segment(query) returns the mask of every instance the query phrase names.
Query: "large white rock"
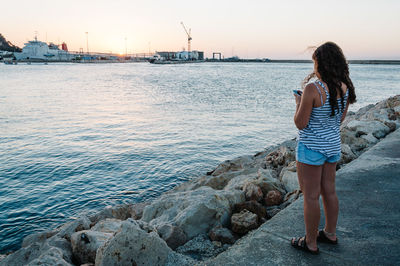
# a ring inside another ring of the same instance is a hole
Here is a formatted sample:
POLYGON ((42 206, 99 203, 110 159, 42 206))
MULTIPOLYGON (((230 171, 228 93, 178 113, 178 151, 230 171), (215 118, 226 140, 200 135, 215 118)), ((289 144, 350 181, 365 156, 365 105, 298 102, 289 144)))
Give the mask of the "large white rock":
POLYGON ((244 187, 246 183, 250 183, 254 181, 258 178, 257 173, 254 171, 253 173, 247 174, 241 174, 234 177, 230 180, 229 181, 224 188, 224 190, 243 190, 244 187))
POLYGON ((206 233, 217 224, 221 224, 227 226, 230 218, 231 210, 235 203, 245 202, 244 192, 237 190, 230 191, 220 190, 215 190, 209 187, 205 186, 192 191, 188 191, 164 194, 159 198, 154 201, 150 205, 146 206, 143 212, 142 220, 156 227, 166 223, 178 226, 183 229, 189 240, 200 233, 206 233))
POLYGON ((118 231, 119 231, 120 228, 122 223, 122 220, 110 218, 103 220, 100 221, 90 229, 93 231, 97 231, 107 233, 114 233, 118 231))
POLYGON ((86 230, 74 233, 71 237, 71 242, 73 254, 76 259, 78 263, 82 264, 91 262, 93 263, 95 262, 96 252, 98 248, 102 246, 105 242, 114 235, 111 233, 106 233, 98 231, 86 230))
POLYGON ((347 125, 347 126, 350 130, 354 131, 360 135, 367 135, 371 134, 376 138, 381 138, 385 136, 390 132, 390 128, 381 122, 377 121, 369 121, 361 120, 363 121, 355 120, 351 120, 347 125))
POLYGON ((101 247, 97 250, 95 265, 100 266, 111 266, 116 265, 120 266, 129 265, 163 265, 166 263, 168 255, 172 251, 168 246, 165 241, 160 238, 156 232, 152 232, 148 233, 141 229, 138 223, 134 219, 129 219, 123 222, 120 230, 114 237, 110 239, 101 247))
POLYGON ((81 217, 63 225, 59 228, 59 233, 58 231, 57 236, 70 240, 71 235, 77 231, 86 230, 90 228, 91 222, 88 217, 84 216, 81 217))
POLYGON ((295 191, 300 189, 297 174, 297 172, 294 172, 287 169, 283 168, 280 174, 280 177, 281 181, 285 187, 286 191, 289 192, 295 191))
MULTIPOLYGON (((123 221, 118 219, 112 218, 107 218, 100 221, 89 230, 85 230, 74 233, 71 237, 71 243, 72 249, 74 256, 78 263, 82 264, 87 263, 94 263, 95 261, 97 249, 100 247, 116 233, 120 230, 123 221)), ((143 225, 139 225, 142 229, 143 225)))
POLYGON ((219 175, 226 172, 237 171, 248 167, 254 164, 253 156, 245 155, 247 156, 244 156, 238 157, 232 160, 227 160, 218 165, 217 168, 212 171, 212 175, 215 176, 219 175))
POLYGON ((284 189, 279 179, 275 178, 275 171, 268 169, 259 168, 257 174, 257 179, 253 181, 254 184, 260 187, 264 195, 266 195, 269 191, 276 190, 277 190, 284 194, 284 189))
POLYGON ((100 211, 90 216, 89 217, 89 218, 93 225, 100 221, 109 218, 113 218, 123 220, 125 220, 129 218, 139 219, 144 206, 148 205, 148 202, 140 202, 142 203, 137 203, 133 205, 131 204, 123 204, 112 206, 108 206, 103 209, 100 211))

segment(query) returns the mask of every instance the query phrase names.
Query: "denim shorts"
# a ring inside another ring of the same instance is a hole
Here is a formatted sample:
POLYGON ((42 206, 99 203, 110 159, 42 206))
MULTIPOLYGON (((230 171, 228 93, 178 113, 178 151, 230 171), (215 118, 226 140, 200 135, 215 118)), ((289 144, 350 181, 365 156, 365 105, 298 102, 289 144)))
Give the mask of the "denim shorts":
POLYGON ((341 152, 340 152, 336 155, 335 155, 328 157, 321 153, 317 151, 312 150, 306 147, 303 143, 299 142, 298 143, 296 149, 296 160, 299 162, 310 165, 322 165, 326 162, 330 163, 334 163, 339 161, 341 157, 341 152))

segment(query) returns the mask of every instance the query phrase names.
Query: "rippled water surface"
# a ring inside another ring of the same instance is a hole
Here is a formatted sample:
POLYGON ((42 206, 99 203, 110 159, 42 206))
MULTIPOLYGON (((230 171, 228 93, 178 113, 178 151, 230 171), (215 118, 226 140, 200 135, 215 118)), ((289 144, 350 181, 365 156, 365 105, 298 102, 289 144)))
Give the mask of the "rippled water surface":
MULTIPOLYGON (((221 161, 242 155, 255 153, 296 135, 296 129, 292 121, 294 110, 294 100, 291 91, 299 87, 300 82, 312 69, 312 64, 250 64, 240 63, 224 64, 212 63, 177 65, 153 65, 145 63, 126 64, 65 64, 0 66, 0 253, 18 248, 23 237, 31 233, 54 227, 83 212, 123 202, 136 202, 154 197, 180 183, 203 174, 212 169, 221 161)), ((351 65, 351 75, 357 91, 358 102, 350 109, 354 111, 367 104, 374 103, 400 92, 400 66, 380 65, 351 65)))

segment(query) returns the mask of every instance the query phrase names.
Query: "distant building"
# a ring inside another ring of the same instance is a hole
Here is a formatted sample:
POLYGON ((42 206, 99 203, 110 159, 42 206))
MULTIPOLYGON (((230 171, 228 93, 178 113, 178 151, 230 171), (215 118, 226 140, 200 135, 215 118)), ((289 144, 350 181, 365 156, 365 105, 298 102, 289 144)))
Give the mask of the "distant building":
POLYGON ((161 60, 204 60, 204 52, 202 51, 192 51, 190 52, 186 51, 174 52, 166 51, 162 51, 160 52, 156 52, 156 53, 160 59, 161 60))
POLYGON ((161 60, 175 60, 176 58, 176 54, 175 52, 167 51, 160 51, 162 52, 157 52, 155 53, 159 56, 161 60))
POLYGON ((204 52, 202 51, 198 51, 198 60, 204 60, 204 52))

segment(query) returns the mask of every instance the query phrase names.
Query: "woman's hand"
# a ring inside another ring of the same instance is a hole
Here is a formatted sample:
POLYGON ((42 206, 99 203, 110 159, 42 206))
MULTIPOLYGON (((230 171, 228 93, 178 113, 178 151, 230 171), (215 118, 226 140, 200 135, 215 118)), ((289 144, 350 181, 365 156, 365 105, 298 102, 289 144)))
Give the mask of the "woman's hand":
POLYGON ((294 93, 296 104, 296 106, 300 105, 301 101, 301 95, 295 94, 294 93))

